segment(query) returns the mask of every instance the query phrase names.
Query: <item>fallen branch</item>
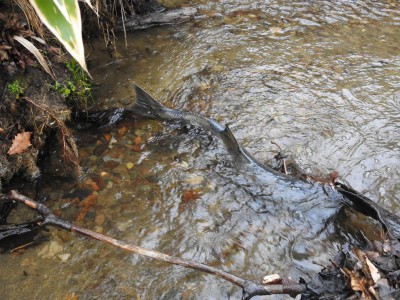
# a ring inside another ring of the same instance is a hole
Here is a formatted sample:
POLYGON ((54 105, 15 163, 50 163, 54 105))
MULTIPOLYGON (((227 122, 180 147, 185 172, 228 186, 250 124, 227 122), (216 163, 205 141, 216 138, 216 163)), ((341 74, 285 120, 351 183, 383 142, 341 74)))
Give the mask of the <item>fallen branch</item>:
POLYGON ((181 266, 210 274, 219 277, 232 283, 242 288, 243 292, 242 299, 246 300, 258 295, 287 294, 293 296, 304 293, 307 289, 306 284, 299 284, 295 283, 270 285, 262 285, 213 267, 186 259, 175 257, 159 252, 136 246, 90 230, 73 224, 54 215, 50 209, 46 205, 37 202, 13 190, 8 193, 8 198, 22 203, 37 211, 42 218, 42 224, 54 226, 73 232, 77 232, 86 236, 128 251, 141 255, 172 264, 181 266))
POLYGON ((383 228, 388 234, 391 239, 400 239, 400 217, 390 212, 377 204, 370 199, 346 185, 339 182, 335 182, 335 187, 339 192, 346 196, 348 200, 349 200, 347 204, 351 205, 355 210, 378 221, 382 224, 383 228))
POLYGON ((197 13, 197 9, 193 7, 183 7, 175 9, 168 10, 161 12, 156 12, 144 15, 137 15, 127 16, 125 21, 121 22, 116 25, 116 30, 119 31, 132 30, 136 30, 148 28, 153 26, 164 25, 179 24, 188 21, 193 18, 197 13))

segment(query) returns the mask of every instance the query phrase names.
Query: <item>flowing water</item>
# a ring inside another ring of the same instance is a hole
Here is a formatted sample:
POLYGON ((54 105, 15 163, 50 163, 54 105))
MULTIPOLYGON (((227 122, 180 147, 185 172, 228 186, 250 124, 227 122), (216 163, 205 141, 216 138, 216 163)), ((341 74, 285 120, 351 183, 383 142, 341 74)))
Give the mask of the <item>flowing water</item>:
MULTIPOLYGON (((98 108, 129 106, 134 100, 131 84, 136 82, 168 106, 200 113, 229 125, 238 140, 261 161, 268 163, 279 151, 277 144, 299 165, 309 173, 324 174, 337 170, 341 179, 396 214, 400 213, 399 191, 400 142, 400 4, 396 1, 228 1, 192 1, 202 15, 189 23, 128 33, 126 48, 122 36, 118 36, 118 58, 109 59, 101 41, 88 48, 92 75, 99 84, 95 91, 98 108)), ((372 236, 379 231, 372 221, 341 207, 340 201, 329 201, 311 187, 308 191, 299 186, 282 182, 272 176, 238 167, 219 140, 197 128, 178 123, 139 119, 125 121, 112 128, 99 128, 77 131, 83 175, 79 182, 51 190, 49 203, 61 216, 84 226, 143 247, 209 264, 258 282, 267 274, 279 273, 296 279, 300 276, 306 279, 321 268, 344 242, 362 243, 359 232, 372 236)), ((241 291, 229 283, 209 275, 143 258, 76 235, 50 229, 45 242, 20 254, 16 253, 1 255, 0 295, 2 299, 170 299, 239 299, 241 291)))

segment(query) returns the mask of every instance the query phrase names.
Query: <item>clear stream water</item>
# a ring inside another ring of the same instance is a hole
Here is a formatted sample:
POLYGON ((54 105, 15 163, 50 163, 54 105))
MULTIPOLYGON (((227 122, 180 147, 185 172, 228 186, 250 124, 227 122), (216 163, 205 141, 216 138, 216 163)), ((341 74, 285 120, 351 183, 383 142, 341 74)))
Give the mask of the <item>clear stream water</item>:
MULTIPOLYGON (((131 85, 134 81, 168 106, 201 113, 229 125, 239 141, 259 160, 269 163, 279 150, 274 141, 299 165, 308 172, 322 175, 337 170, 341 179, 396 214, 400 214, 399 179, 400 154, 400 4, 396 1, 228 1, 187 1, 199 9, 201 16, 188 23, 128 33, 126 48, 122 35, 118 37, 118 58, 109 59, 101 40, 87 47, 91 72, 98 85, 94 91, 98 109, 128 106, 135 101, 131 85)), ((298 192, 295 186, 282 185, 270 176, 237 167, 219 140, 195 128, 155 120, 137 119, 125 121, 112 128, 77 131, 83 174, 78 183, 62 184, 50 190, 48 203, 64 217, 83 226, 144 247, 206 263, 259 282, 265 274, 279 273, 296 279, 300 276, 306 279, 321 268, 344 242, 360 243, 360 229, 370 237, 380 233, 372 221, 342 207, 339 202, 326 201, 314 194, 298 192)), ((146 259, 76 235, 50 228, 46 241, 21 253, 0 255, 0 299, 239 299, 242 291, 228 283, 212 276, 146 259)), ((19 208, 18 213, 33 216, 27 209, 19 208)))

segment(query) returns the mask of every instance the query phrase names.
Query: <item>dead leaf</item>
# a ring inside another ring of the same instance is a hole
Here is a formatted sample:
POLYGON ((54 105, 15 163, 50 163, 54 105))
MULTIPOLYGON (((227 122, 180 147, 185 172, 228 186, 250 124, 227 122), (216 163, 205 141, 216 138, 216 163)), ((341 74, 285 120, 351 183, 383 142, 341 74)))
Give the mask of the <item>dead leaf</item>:
POLYGON ((54 79, 55 79, 54 75, 53 75, 47 62, 43 56, 37 48, 29 41, 23 37, 21 36, 15 35, 14 34, 13 39, 17 41, 35 56, 38 61, 46 72, 54 79))
POLYGON ((361 264, 362 270, 366 279, 369 279, 368 285, 372 286, 377 283, 377 282, 381 277, 381 276, 378 270, 375 266, 370 260, 364 252, 359 249, 353 249, 353 251, 361 264))
POLYGON ((368 267, 371 277, 375 284, 376 284, 381 277, 381 276, 378 270, 375 266, 368 258, 369 257, 365 257, 366 264, 368 267))
POLYGON ((360 277, 354 272, 346 268, 342 269, 350 279, 350 285, 353 291, 360 291, 361 293, 361 299, 368 300, 375 300, 375 297, 370 293, 368 289, 365 285, 365 278, 360 277))
POLYGON ((31 138, 32 133, 30 132, 23 132, 18 134, 17 134, 14 139, 12 145, 8 151, 7 153, 10 155, 19 154, 23 152, 28 148, 31 146, 30 138, 31 138))
POLYGON ((64 300, 77 300, 80 298, 74 293, 70 294, 67 294, 64 298, 64 300))
POLYGON ((0 127, 0 134, 4 132, 4 129, 0 127))

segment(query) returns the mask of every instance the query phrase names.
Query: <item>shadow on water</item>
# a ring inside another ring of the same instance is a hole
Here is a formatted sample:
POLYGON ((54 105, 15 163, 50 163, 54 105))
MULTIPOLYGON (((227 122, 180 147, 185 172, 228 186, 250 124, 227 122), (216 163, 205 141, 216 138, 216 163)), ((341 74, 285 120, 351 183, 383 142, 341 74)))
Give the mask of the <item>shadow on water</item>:
MULTIPOLYGON (((99 83, 96 93, 98 109, 127 106, 133 102, 132 81, 142 86, 168 106, 202 113, 230 126, 238 140, 260 160, 268 162, 279 150, 270 140, 276 141, 301 166, 310 173, 325 174, 335 170, 355 188, 394 212, 399 213, 400 55, 399 7, 397 2, 356 1, 299 1, 231 1, 198 1, 197 5, 204 17, 178 27, 156 28, 128 34, 128 49, 119 42, 119 59, 109 59, 99 41, 90 53, 95 81, 99 83)), ((79 182, 49 191, 50 203, 63 217, 95 230, 151 249, 204 262, 258 282, 265 274, 278 273, 296 278, 317 272, 346 240, 358 245, 364 243, 360 229, 367 236, 379 235, 379 226, 343 206, 339 200, 327 196, 331 191, 310 185, 283 182, 271 175, 237 167, 220 142, 201 130, 180 124, 143 119, 123 121, 112 128, 77 130, 83 175, 79 182), (364 232, 369 227, 378 229, 364 232)), ((0 297, 7 299, 26 297, 63 299, 77 294, 80 299, 104 298, 181 299, 240 298, 240 291, 226 282, 207 275, 138 257, 73 235, 51 229, 48 242, 27 250, 23 255, 1 255, 2 268, 0 297)))

